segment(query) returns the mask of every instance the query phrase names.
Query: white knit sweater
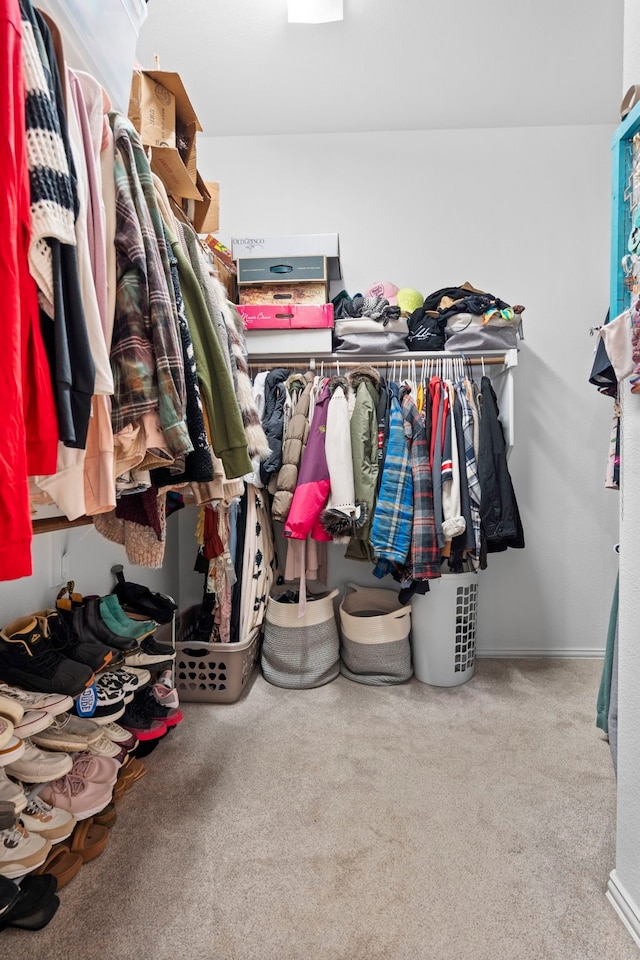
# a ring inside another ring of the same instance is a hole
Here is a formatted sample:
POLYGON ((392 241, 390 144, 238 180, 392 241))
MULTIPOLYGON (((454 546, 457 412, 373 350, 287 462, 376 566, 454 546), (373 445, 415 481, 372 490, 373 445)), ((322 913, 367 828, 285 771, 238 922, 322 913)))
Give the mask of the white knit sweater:
POLYGON ((31 22, 23 18, 23 63, 26 92, 26 137, 31 189, 31 240, 29 252, 29 267, 40 292, 41 306, 53 317, 53 283, 51 250, 45 238, 55 238, 66 244, 75 245, 74 216, 74 194, 57 111, 48 77, 48 67, 40 58, 38 44, 31 22))

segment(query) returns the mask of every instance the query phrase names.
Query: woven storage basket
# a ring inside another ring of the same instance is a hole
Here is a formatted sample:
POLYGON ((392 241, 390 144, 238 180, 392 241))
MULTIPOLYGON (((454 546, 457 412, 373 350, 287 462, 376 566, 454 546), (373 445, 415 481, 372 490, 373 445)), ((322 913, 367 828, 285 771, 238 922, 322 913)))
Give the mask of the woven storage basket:
POLYGON ((298 618, 299 608, 297 604, 279 602, 276 595, 270 596, 266 610, 261 665, 266 680, 274 685, 292 689, 306 689, 323 685, 335 679, 340 672, 339 649, 339 639, 333 604, 333 600, 340 591, 335 590, 327 595, 307 599, 305 616, 298 618))
POLYGON ((357 682, 373 685, 387 685, 405 682, 412 676, 410 637, 411 627, 411 605, 401 606, 395 591, 372 588, 362 588, 352 583, 346 586, 353 591, 345 596, 340 606, 340 619, 342 639, 341 653, 342 661, 341 672, 348 678, 357 682))
POLYGON ((239 698, 251 675, 258 657, 260 632, 258 627, 247 640, 238 643, 202 642, 194 636, 200 606, 193 606, 178 616, 176 626, 176 657, 175 666, 176 688, 181 699, 187 702, 231 703, 239 698))

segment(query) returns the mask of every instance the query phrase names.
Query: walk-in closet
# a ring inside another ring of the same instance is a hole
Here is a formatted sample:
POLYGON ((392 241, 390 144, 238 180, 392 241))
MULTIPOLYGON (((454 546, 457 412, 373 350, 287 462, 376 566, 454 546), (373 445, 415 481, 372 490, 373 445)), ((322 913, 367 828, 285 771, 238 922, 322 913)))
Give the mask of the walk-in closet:
POLYGON ((639 705, 637 530, 640 508, 640 15, 631 1, 525 5, 363 0, 183 0, 0 0, 0 208, 3 374, 0 378, 0 953, 11 960, 80 957, 84 960, 575 960, 633 960, 640 946, 639 705))

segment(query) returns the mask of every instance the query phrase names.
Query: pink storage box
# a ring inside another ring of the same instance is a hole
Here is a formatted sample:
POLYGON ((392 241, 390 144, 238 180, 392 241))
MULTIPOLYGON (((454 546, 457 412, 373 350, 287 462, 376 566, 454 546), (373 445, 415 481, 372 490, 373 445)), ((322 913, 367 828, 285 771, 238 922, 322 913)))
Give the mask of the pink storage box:
POLYGON ((281 305, 268 305, 241 305, 237 308, 248 330, 265 329, 307 329, 334 328, 334 311, 333 304, 281 305))

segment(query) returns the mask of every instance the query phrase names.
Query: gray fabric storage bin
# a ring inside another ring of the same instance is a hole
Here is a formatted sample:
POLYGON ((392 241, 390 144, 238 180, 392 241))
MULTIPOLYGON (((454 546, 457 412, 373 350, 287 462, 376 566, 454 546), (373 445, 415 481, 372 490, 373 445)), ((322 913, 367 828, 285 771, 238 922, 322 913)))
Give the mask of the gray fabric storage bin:
POLYGON ((323 685, 335 679, 340 671, 340 644, 333 603, 339 591, 335 590, 326 595, 306 600, 306 613, 299 617, 300 608, 298 604, 278 602, 277 596, 271 596, 268 601, 264 625, 264 636, 261 659, 262 670, 266 680, 274 685, 291 689, 307 689, 323 685))

